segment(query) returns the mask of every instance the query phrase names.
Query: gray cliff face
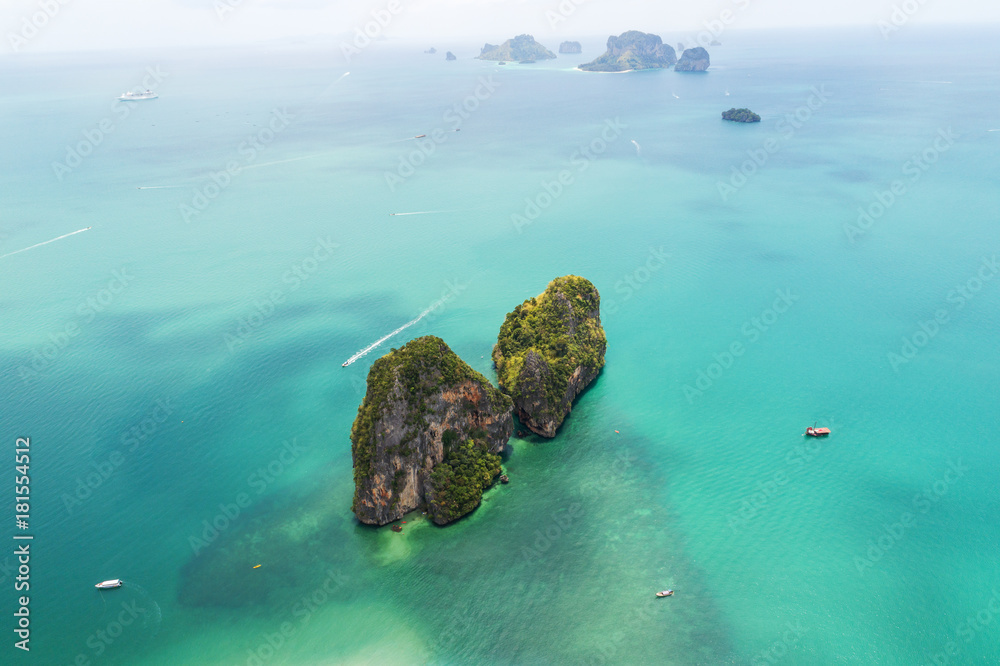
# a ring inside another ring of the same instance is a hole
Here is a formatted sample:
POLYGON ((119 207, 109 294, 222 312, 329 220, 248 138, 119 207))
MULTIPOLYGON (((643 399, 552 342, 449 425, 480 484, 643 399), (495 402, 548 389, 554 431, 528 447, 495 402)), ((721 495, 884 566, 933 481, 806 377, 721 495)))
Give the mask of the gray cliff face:
POLYGON ((502 327, 493 354, 501 390, 511 396, 519 419, 534 433, 550 438, 554 437, 572 408, 574 400, 599 374, 605 363, 607 341, 600 319, 600 296, 593 284, 579 276, 566 276, 552 281, 543 294, 527 301, 508 314, 502 327))
POLYGON ((577 366, 572 373, 560 400, 554 405, 549 402, 544 388, 551 382, 551 370, 536 352, 529 352, 525 358, 525 362, 519 380, 524 389, 515 404, 515 410, 520 421, 533 432, 543 437, 554 438, 559 428, 572 409, 573 400, 599 375, 600 368, 577 366))
MULTIPOLYGON (((436 373, 434 366, 405 360, 397 366, 377 361, 369 376, 369 388, 352 431, 352 456, 355 468, 355 493, 353 509, 361 523, 383 525, 398 519, 408 512, 432 503, 431 473, 446 457, 443 435, 451 429, 461 442, 472 439, 483 442, 490 453, 502 452, 513 431, 512 402, 448 350, 449 354, 462 366, 458 373, 436 373)), ((432 340, 447 348, 438 338, 424 338, 417 341, 432 340)), ((433 518, 439 513, 432 507, 427 507, 433 518)), ((405 354, 405 349, 392 354, 405 354)))
POLYGON ((677 62, 676 53, 672 47, 662 42, 661 38, 656 35, 643 33, 636 31, 630 31, 618 36, 610 36, 607 43, 608 55, 613 58, 617 58, 630 51, 641 59, 659 62, 668 66, 677 62))
POLYGON ((688 49, 684 51, 680 60, 675 67, 675 71, 696 72, 702 72, 707 70, 710 65, 710 60, 708 52, 703 47, 695 47, 697 48, 688 49))

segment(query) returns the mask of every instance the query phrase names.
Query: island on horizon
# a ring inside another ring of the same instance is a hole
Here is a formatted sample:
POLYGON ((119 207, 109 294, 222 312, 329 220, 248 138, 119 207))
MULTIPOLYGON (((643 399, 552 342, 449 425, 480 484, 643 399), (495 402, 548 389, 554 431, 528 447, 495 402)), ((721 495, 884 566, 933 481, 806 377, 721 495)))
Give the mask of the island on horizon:
POLYGON ((525 62, 550 59, 555 59, 557 56, 535 40, 533 36, 528 34, 522 34, 505 42, 499 46, 493 45, 488 43, 484 45, 481 53, 476 59, 504 62, 525 62))
POLYGON ((658 35, 632 30, 617 36, 609 36, 607 44, 607 52, 592 62, 578 66, 582 71, 597 72, 619 72, 672 67, 677 61, 676 53, 672 47, 664 43, 658 35))

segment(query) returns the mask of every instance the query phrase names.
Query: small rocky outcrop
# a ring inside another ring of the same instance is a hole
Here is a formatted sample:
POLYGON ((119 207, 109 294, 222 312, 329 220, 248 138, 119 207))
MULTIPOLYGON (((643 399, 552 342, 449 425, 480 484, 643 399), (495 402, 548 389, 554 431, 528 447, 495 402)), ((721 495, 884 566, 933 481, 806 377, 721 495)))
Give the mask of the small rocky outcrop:
POLYGON ((552 438, 571 410, 573 401, 599 374, 605 363, 606 337, 600 321, 600 295, 592 283, 579 276, 567 276, 555 279, 541 295, 526 301, 508 314, 501 328, 493 354, 501 390, 511 396, 518 417, 533 433, 552 438))
POLYGON ((423 52, 426 54, 435 54, 437 53, 437 49, 433 47, 431 47, 431 48, 423 52))
POLYGON ((457 58, 452 52, 448 51, 446 54, 446 60, 448 61, 452 61, 457 60, 457 58))
POLYGON ((536 41, 531 35, 523 34, 505 42, 499 46, 486 43, 477 59, 505 62, 516 62, 552 59, 558 57, 536 41))
POLYGON ((480 503, 483 490, 491 485, 500 473, 500 454, 513 431, 512 401, 457 356, 441 338, 428 336, 416 339, 376 361, 368 374, 367 391, 351 431, 355 491, 352 509, 360 522, 383 526, 424 505, 430 518, 439 525, 447 524, 474 510, 480 503))
POLYGON ((722 113, 722 118, 728 121, 744 123, 756 123, 762 121, 759 115, 746 108, 737 109, 732 107, 731 109, 722 113))
POLYGON ((595 72, 619 72, 657 68, 668 68, 677 62, 676 53, 673 48, 663 42, 659 36, 638 31, 628 31, 617 37, 611 36, 608 40, 606 53, 592 62, 578 66, 581 70, 595 72))
POLYGON ((559 54, 578 54, 582 53, 582 46, 579 42, 571 41, 566 41, 561 44, 559 48, 559 54))
POLYGON ((675 68, 675 71, 692 72, 704 72, 709 68, 710 64, 709 54, 703 47, 696 47, 684 51, 675 68))

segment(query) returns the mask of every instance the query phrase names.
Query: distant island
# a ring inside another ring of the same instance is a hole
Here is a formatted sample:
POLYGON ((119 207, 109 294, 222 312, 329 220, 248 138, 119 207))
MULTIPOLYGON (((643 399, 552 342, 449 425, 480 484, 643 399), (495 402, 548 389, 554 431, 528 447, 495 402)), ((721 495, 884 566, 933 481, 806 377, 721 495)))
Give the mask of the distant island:
POLYGON ((437 52, 436 48, 432 47, 429 49, 424 51, 425 54, 436 54, 437 52))
POLYGON ((675 71, 682 72, 703 72, 709 68, 710 64, 709 54, 704 48, 700 47, 684 50, 681 58, 676 64, 675 71))
POLYGON ((559 54, 578 54, 582 53, 582 46, 579 42, 571 41, 566 41, 561 44, 559 48, 559 54))
POLYGON ((620 72, 659 68, 668 68, 677 62, 676 52, 658 36, 633 30, 624 33, 617 37, 611 36, 608 40, 606 53, 592 62, 580 65, 579 69, 592 72, 620 72))
POLYGON ((446 54, 446 60, 448 61, 452 61, 457 60, 457 58, 452 52, 448 51, 446 54))
POLYGON ((746 108, 737 109, 732 107, 731 109, 722 113, 722 118, 728 121, 744 123, 751 123, 760 122, 761 120, 759 115, 746 108))
POLYGON ((550 59, 556 59, 556 55, 537 42, 531 35, 523 34, 509 40, 498 46, 487 43, 483 48, 481 53, 477 58, 483 60, 506 62, 520 62, 550 59))

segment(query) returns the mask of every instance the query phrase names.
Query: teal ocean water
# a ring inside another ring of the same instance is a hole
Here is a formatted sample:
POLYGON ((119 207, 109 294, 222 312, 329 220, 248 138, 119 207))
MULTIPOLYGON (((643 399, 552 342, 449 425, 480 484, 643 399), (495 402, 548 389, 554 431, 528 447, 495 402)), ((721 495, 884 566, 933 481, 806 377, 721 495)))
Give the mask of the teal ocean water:
MULTIPOLYGON (((17 436, 31 437, 31 664, 773 664, 919 664, 1000 662, 1000 502, 997 497, 998 245, 1000 123, 996 35, 982 30, 900 31, 886 40, 872 31, 725 35, 708 73, 583 74, 572 67, 601 53, 603 39, 588 40, 582 57, 503 67, 474 60, 475 45, 450 46, 459 61, 377 43, 348 65, 335 48, 19 57, 1 61, 0 256, 91 226, 92 230, 0 259, 0 436, 10 452, 17 436), (414 336, 436 334, 490 378, 490 349, 506 311, 566 273, 586 276, 601 290, 608 343, 607 366, 554 440, 513 439, 506 465, 512 483, 489 491, 479 511, 444 530, 411 516, 402 534, 362 527, 353 518, 349 432, 372 360, 414 336), (115 96, 145 80, 161 98, 129 107, 112 105, 115 96), (430 314, 345 370, 341 362, 429 309, 430 314), (722 123, 718 114, 731 106, 751 108, 764 118, 758 126, 722 123), (806 442, 800 433, 815 421, 833 428, 829 439, 806 442), (124 578, 124 588, 98 594, 96 581, 124 578), (671 600, 651 596, 667 586, 678 590, 671 600)), ((7 641, 15 602, 11 514, 0 562, 7 641)))

